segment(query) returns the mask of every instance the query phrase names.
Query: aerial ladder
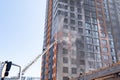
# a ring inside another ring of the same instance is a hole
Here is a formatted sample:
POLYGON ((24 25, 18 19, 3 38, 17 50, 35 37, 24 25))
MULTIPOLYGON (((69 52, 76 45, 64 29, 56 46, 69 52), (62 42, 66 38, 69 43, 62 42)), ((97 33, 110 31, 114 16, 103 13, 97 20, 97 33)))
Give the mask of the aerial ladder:
POLYGON ((30 67, 31 66, 43 55, 55 44, 57 43, 56 39, 51 45, 46 48, 44 52, 40 54, 32 61, 26 66, 24 66, 26 67, 22 69, 21 75, 22 77, 25 73, 30 67))

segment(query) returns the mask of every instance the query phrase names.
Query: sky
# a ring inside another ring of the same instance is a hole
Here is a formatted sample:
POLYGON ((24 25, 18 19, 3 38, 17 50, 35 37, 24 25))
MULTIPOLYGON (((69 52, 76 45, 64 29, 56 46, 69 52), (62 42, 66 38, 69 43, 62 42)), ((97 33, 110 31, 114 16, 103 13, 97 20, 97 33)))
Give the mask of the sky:
MULTIPOLYGON (((20 65, 23 68, 34 59, 37 55, 42 53, 43 39, 44 33, 44 27, 46 4, 46 0, 0 0, 0 61, 7 61, 5 60, 11 61, 16 64, 20 65)), ((39 77, 40 75, 41 63, 41 59, 40 59, 26 71, 25 75, 28 76, 39 77)))

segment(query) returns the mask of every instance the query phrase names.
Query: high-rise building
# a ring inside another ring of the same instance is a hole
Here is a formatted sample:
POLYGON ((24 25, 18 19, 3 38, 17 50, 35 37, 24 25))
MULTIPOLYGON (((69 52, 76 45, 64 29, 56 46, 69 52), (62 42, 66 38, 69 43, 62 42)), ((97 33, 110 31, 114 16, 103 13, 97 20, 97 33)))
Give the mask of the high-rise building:
POLYGON ((105 14, 103 14, 107 17, 105 17, 107 29, 109 43, 110 47, 109 46, 110 50, 110 53, 112 58, 112 62, 120 61, 120 39, 119 34, 120 36, 120 30, 119 32, 120 28, 120 14, 119 16, 120 12, 120 7, 119 3, 120 5, 120 0, 104 0, 104 8, 105 14))
POLYGON ((110 40, 111 39, 113 38, 113 42, 112 42, 114 46, 114 51, 111 47, 111 52, 114 52, 115 50, 116 56, 117 61, 120 61, 120 39, 119 34, 120 36, 120 30, 119 32, 120 28, 120 7, 119 3, 120 5, 120 0, 108 0, 108 5, 107 3, 108 9, 108 15, 109 13, 108 17, 108 21, 106 20, 108 23, 107 22, 108 25, 107 26, 109 35, 108 35, 110 40))
POLYGON ((93 70, 97 69, 104 66, 107 66, 120 60, 120 36, 119 38, 120 30, 120 25, 119 27, 120 18, 118 18, 119 14, 119 10, 117 1, 120 1, 118 0, 47 0, 46 13, 45 25, 44 34, 44 41, 43 50, 55 41, 57 41, 57 43, 55 44, 43 55, 42 60, 42 65, 41 80, 68 80, 72 78, 77 77, 79 76, 80 72, 84 73, 93 70))

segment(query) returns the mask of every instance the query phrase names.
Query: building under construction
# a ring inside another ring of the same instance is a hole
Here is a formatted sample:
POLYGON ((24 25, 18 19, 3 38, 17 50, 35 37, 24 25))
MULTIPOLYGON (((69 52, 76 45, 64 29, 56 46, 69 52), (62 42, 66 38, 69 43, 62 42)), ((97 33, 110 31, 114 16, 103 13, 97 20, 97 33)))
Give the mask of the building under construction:
POLYGON ((42 57, 41 80, 69 80, 75 77, 78 77, 81 72, 84 73, 101 68, 102 67, 108 66, 120 60, 120 36, 119 38, 120 30, 120 23, 119 25, 120 20, 119 16, 120 10, 119 11, 120 4, 119 6, 120 2, 119 0, 47 0, 46 5, 46 15, 44 33, 44 41, 43 50, 44 50, 51 44, 55 41, 57 41, 57 43, 52 46, 42 57))

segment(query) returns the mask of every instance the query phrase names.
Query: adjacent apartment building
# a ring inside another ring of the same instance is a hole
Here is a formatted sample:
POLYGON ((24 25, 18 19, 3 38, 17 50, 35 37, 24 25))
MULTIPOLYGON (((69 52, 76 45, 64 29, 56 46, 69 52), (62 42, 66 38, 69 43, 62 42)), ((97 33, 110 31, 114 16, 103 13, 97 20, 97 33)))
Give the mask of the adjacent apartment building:
POLYGON ((100 67, 107 66, 120 60, 120 36, 119 38, 120 32, 120 14, 119 16, 120 10, 120 0, 47 0, 46 5, 46 15, 44 33, 44 40, 43 51, 51 44, 55 41, 58 41, 43 55, 42 60, 42 66, 41 71, 42 69, 41 76, 41 80, 69 80, 72 78, 78 77, 81 72, 83 73, 100 68, 100 67))

